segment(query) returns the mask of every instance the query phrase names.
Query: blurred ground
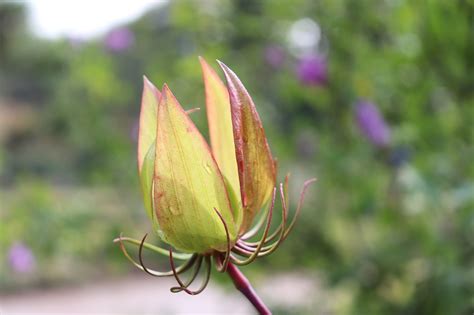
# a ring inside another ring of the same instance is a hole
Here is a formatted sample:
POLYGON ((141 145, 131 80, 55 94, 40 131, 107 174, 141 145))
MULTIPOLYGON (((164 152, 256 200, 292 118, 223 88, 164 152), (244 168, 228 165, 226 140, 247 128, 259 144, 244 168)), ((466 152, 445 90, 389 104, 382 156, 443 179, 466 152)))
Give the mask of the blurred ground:
POLYGON ((251 309, 244 300, 233 294, 226 292, 216 285, 210 285, 201 295, 190 297, 185 294, 171 294, 168 289, 174 284, 172 279, 157 280, 143 275, 129 278, 94 284, 87 284, 77 287, 57 288, 39 291, 34 291, 17 295, 1 296, 1 314, 24 313, 82 313, 93 314, 100 313, 123 314, 133 314, 194 313, 198 312, 209 313, 245 314, 251 313, 251 309))
MULTIPOLYGON (((197 313, 254 314, 253 308, 237 291, 226 289, 211 283, 202 294, 191 297, 185 294, 171 294, 168 289, 175 284, 172 278, 155 279, 143 274, 137 274, 124 278, 95 283, 89 283, 79 286, 47 289, 39 291, 32 291, 16 294, 0 294, 0 314, 24 313, 63 314, 67 313, 102 314, 106 313, 115 314, 166 314, 197 313)), ((295 306, 305 305, 309 308, 312 302, 307 299, 309 293, 314 296, 316 291, 315 282, 310 278, 295 274, 275 276, 264 285, 257 288, 263 298, 277 308, 289 309, 295 306)))

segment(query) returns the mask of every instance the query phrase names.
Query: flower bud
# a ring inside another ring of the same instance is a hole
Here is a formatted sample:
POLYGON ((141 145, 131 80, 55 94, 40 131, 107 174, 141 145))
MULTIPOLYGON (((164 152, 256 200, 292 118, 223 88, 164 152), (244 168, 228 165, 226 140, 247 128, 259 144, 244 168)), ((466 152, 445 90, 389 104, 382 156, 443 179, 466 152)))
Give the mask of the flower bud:
POLYGON ((138 163, 141 183, 146 210, 153 223, 155 229, 163 240, 183 252, 205 253, 215 250, 224 252, 228 246, 228 237, 232 244, 251 227, 255 217, 270 199, 275 183, 276 174, 275 166, 260 119, 250 95, 238 78, 228 67, 220 63, 227 80, 227 88, 211 67, 201 58, 206 94, 206 104, 212 151, 191 120, 165 84, 161 93, 145 78, 141 112, 138 145, 138 163))

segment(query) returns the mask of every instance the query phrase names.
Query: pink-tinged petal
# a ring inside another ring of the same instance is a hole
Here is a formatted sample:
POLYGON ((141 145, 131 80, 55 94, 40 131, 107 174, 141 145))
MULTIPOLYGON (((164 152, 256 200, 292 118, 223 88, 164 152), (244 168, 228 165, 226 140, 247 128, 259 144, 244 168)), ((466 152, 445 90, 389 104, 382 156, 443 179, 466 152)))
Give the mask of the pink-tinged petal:
POLYGON ((225 74, 227 82, 231 108, 233 131, 240 184, 242 202, 244 207, 244 218, 239 232, 243 233, 250 227, 255 216, 269 199, 275 184, 276 176, 275 163, 272 157, 262 124, 251 97, 235 73, 224 64, 218 61, 225 74))

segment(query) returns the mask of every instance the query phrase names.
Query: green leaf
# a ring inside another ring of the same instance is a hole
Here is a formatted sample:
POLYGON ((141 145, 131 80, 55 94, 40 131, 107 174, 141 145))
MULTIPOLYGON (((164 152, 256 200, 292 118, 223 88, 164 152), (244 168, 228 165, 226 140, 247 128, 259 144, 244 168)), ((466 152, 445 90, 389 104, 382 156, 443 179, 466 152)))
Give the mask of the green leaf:
POLYGON ((236 74, 220 61, 218 61, 225 74, 227 82, 231 108, 233 132, 238 170, 240 182, 241 197, 244 209, 244 215, 243 222, 239 231, 242 234, 250 227, 255 216, 261 209, 270 197, 274 186, 276 177, 275 164, 270 151, 262 124, 252 99, 236 74))
POLYGON ((230 185, 229 193, 235 198, 231 198, 236 224, 240 226, 243 216, 240 195, 240 187, 235 150, 230 108, 229 95, 226 87, 216 73, 202 57, 199 57, 202 69, 204 84, 205 84, 206 108, 209 130, 212 152, 221 172, 226 179, 226 184, 230 185))
POLYGON ((156 138, 156 150, 154 180, 154 205, 159 224, 163 234, 163 240, 180 250, 187 252, 206 253, 212 250, 226 251, 227 246, 227 239, 224 226, 214 208, 220 212, 228 228, 231 240, 235 242, 236 234, 236 228, 227 190, 224 184, 224 180, 205 140, 185 112, 166 85, 164 85, 161 100, 158 107, 158 124, 156 138))

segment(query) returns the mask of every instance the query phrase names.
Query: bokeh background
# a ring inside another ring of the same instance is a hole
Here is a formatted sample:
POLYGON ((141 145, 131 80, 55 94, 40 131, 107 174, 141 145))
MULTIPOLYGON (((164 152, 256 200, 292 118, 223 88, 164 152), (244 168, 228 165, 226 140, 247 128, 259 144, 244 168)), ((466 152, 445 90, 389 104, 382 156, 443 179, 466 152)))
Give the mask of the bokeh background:
MULTIPOLYGON (((291 304, 279 303, 278 297, 269 303, 275 313, 326 314, 473 314, 474 304, 474 1, 347 0, 213 1, 160 1, 134 20, 117 24, 93 36, 65 36, 44 39, 29 24, 29 2, 0 2, 0 300, 20 294, 137 276, 112 240, 121 232, 139 238, 150 229, 140 198, 135 157, 138 118, 143 73, 159 87, 166 82, 185 108, 202 107, 192 118, 206 136, 203 84, 197 56, 203 56, 216 68, 216 57, 230 66, 239 75, 253 97, 263 121, 273 154, 278 158, 280 177, 291 171, 291 201, 295 203, 303 179, 316 176, 319 180, 311 189, 301 217, 293 233, 276 253, 243 269, 258 286, 272 283, 274 275, 286 275, 288 292, 275 289, 281 299, 295 290, 305 296, 291 304)), ((233 294, 228 279, 217 276, 212 281, 227 294, 233 294)), ((96 15, 84 16, 85 24, 96 15)), ((84 2, 94 12, 94 3, 84 2)))

